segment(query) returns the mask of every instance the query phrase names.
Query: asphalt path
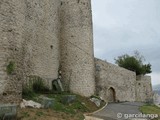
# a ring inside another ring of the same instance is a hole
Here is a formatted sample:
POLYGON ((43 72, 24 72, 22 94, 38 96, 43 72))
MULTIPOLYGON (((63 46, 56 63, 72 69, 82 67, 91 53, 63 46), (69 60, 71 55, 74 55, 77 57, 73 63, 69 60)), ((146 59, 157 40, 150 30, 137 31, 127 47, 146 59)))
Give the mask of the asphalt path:
POLYGON ((102 110, 94 114, 93 115, 93 116, 104 119, 105 120, 146 120, 146 118, 139 118, 139 115, 140 117, 142 113, 140 112, 139 107, 144 105, 144 103, 138 102, 124 102, 122 103, 110 103, 102 110))

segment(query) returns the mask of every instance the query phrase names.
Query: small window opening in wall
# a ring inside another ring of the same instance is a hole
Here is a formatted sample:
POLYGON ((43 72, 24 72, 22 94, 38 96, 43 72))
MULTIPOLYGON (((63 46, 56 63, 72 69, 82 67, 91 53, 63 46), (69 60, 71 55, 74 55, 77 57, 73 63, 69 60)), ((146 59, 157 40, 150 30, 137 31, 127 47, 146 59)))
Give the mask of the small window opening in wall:
POLYGON ((139 82, 138 85, 141 85, 139 82))
POLYGON ((53 49, 53 45, 51 45, 50 48, 53 49))
POLYGON ((61 2, 61 5, 63 5, 63 2, 61 2))

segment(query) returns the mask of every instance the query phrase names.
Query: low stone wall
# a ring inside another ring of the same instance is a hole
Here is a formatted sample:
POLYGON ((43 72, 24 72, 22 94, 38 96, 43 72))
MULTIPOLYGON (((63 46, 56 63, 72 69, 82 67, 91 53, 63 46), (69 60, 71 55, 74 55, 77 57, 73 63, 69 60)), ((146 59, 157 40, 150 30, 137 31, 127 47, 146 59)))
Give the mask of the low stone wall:
POLYGON ((136 79, 137 80, 136 85, 136 101, 147 102, 152 102, 153 95, 152 91, 151 78, 150 76, 146 76, 140 75, 141 76, 137 76, 136 79))
POLYGON ((113 101, 135 101, 135 91, 136 75, 134 72, 130 71, 112 64, 105 61, 103 61, 99 59, 95 59, 96 73, 96 91, 99 96, 106 101, 110 101, 109 100, 111 96, 116 97, 114 98, 115 100, 113 101), (112 93, 110 93, 110 88, 114 94, 113 96, 112 93))

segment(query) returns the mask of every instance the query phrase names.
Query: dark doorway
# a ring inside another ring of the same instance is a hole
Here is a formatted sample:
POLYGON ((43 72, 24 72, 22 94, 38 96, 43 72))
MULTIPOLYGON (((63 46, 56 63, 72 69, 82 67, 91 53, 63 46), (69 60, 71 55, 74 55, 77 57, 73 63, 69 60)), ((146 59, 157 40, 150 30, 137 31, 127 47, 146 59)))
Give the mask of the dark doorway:
POLYGON ((115 89, 111 87, 108 89, 108 102, 116 102, 116 96, 115 89))

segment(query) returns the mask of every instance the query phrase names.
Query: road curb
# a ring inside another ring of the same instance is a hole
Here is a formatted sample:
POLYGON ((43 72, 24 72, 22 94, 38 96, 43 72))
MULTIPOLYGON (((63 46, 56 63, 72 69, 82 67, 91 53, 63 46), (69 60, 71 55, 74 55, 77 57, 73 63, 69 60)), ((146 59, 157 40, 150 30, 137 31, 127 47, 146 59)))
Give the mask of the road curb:
POLYGON ((85 116, 85 119, 83 120, 103 120, 105 119, 98 118, 91 116, 85 116))
POLYGON ((92 115, 104 109, 108 104, 107 102, 105 105, 106 106, 104 106, 98 110, 91 113, 88 113, 84 114, 85 118, 84 120, 103 120, 103 119, 91 116, 92 115))
POLYGON ((104 106, 98 110, 91 113, 89 114, 94 114, 104 109, 108 104, 107 102, 105 105, 106 106, 104 106))

